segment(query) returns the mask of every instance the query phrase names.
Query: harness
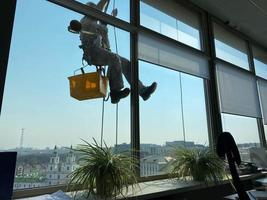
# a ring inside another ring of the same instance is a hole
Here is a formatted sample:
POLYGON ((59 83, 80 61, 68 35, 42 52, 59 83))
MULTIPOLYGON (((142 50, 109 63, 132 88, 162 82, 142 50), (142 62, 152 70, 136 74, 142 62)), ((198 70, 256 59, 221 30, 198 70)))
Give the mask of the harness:
POLYGON ((109 51, 110 51, 109 42, 107 36, 107 32, 106 27, 104 27, 98 24, 94 24, 95 27, 96 25, 96 33, 85 31, 80 31, 80 39, 82 44, 79 46, 83 51, 84 52, 83 56, 83 60, 85 60, 88 64, 89 65, 94 65, 98 66, 101 64, 97 63, 94 63, 92 59, 92 53, 94 50, 94 48, 103 48, 109 51))

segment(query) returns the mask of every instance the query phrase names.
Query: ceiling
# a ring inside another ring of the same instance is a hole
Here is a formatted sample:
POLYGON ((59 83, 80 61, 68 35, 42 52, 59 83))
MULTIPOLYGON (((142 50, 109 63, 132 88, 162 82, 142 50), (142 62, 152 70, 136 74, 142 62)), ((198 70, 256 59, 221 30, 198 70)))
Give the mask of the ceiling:
POLYGON ((267 0, 190 0, 191 2, 207 11, 225 22, 228 21, 230 26, 233 27, 251 38, 267 48, 267 0))

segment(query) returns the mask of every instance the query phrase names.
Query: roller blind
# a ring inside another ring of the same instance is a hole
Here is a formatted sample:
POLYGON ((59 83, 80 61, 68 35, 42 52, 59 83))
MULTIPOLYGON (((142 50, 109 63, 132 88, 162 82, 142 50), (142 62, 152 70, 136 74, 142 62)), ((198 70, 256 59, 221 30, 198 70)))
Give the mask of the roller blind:
POLYGON ((226 113, 239 115, 251 117, 257 117, 261 118, 261 114, 259 100, 257 90, 257 85, 255 76, 254 76, 247 72, 221 63, 217 63, 216 67, 217 77, 217 81, 219 93, 220 104, 221 112, 226 113))
POLYGON ((215 39, 216 39, 238 50, 246 54, 247 54, 247 48, 246 43, 245 41, 241 39, 237 36, 226 30, 222 27, 216 23, 213 23, 214 31, 214 35, 215 39))
POLYGON ((267 81, 263 80, 258 80, 258 85, 260 98, 261 102, 261 106, 264 119, 264 124, 267 125, 267 81))
POLYGON ((155 64, 167 67, 176 70, 197 76, 203 78, 209 79, 209 74, 208 61, 206 57, 199 55, 193 51, 181 47, 172 42, 159 38, 143 32, 139 32, 138 43, 138 55, 139 59, 155 64))
POLYGON ((217 57, 224 60, 234 64, 242 68, 249 70, 249 66, 247 50, 247 46, 246 42, 237 36, 226 30, 222 27, 219 25, 213 22, 214 30, 215 43, 216 57, 217 57))

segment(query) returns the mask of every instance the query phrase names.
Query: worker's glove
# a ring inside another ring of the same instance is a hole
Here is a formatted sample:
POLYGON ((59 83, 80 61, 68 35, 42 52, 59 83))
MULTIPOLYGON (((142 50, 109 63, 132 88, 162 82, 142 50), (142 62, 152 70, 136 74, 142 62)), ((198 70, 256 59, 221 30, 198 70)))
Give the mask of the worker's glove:
POLYGON ((116 17, 118 13, 118 9, 116 8, 112 10, 111 15, 114 17, 116 17))

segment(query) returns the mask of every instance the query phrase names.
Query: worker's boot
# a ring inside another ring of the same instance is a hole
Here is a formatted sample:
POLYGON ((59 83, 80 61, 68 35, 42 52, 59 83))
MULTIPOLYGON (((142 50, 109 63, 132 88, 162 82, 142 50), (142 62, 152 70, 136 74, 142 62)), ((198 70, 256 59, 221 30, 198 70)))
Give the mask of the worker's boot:
POLYGON ((111 102, 111 103, 115 104, 119 102, 120 100, 120 99, 124 98, 128 96, 130 92, 130 89, 129 88, 125 88, 125 89, 117 91, 118 90, 113 90, 110 92, 111 102))
POLYGON ((140 94, 140 95, 143 99, 145 101, 149 99, 152 93, 156 90, 157 86, 157 83, 155 82, 154 81, 151 85, 144 88, 142 90, 140 94))

